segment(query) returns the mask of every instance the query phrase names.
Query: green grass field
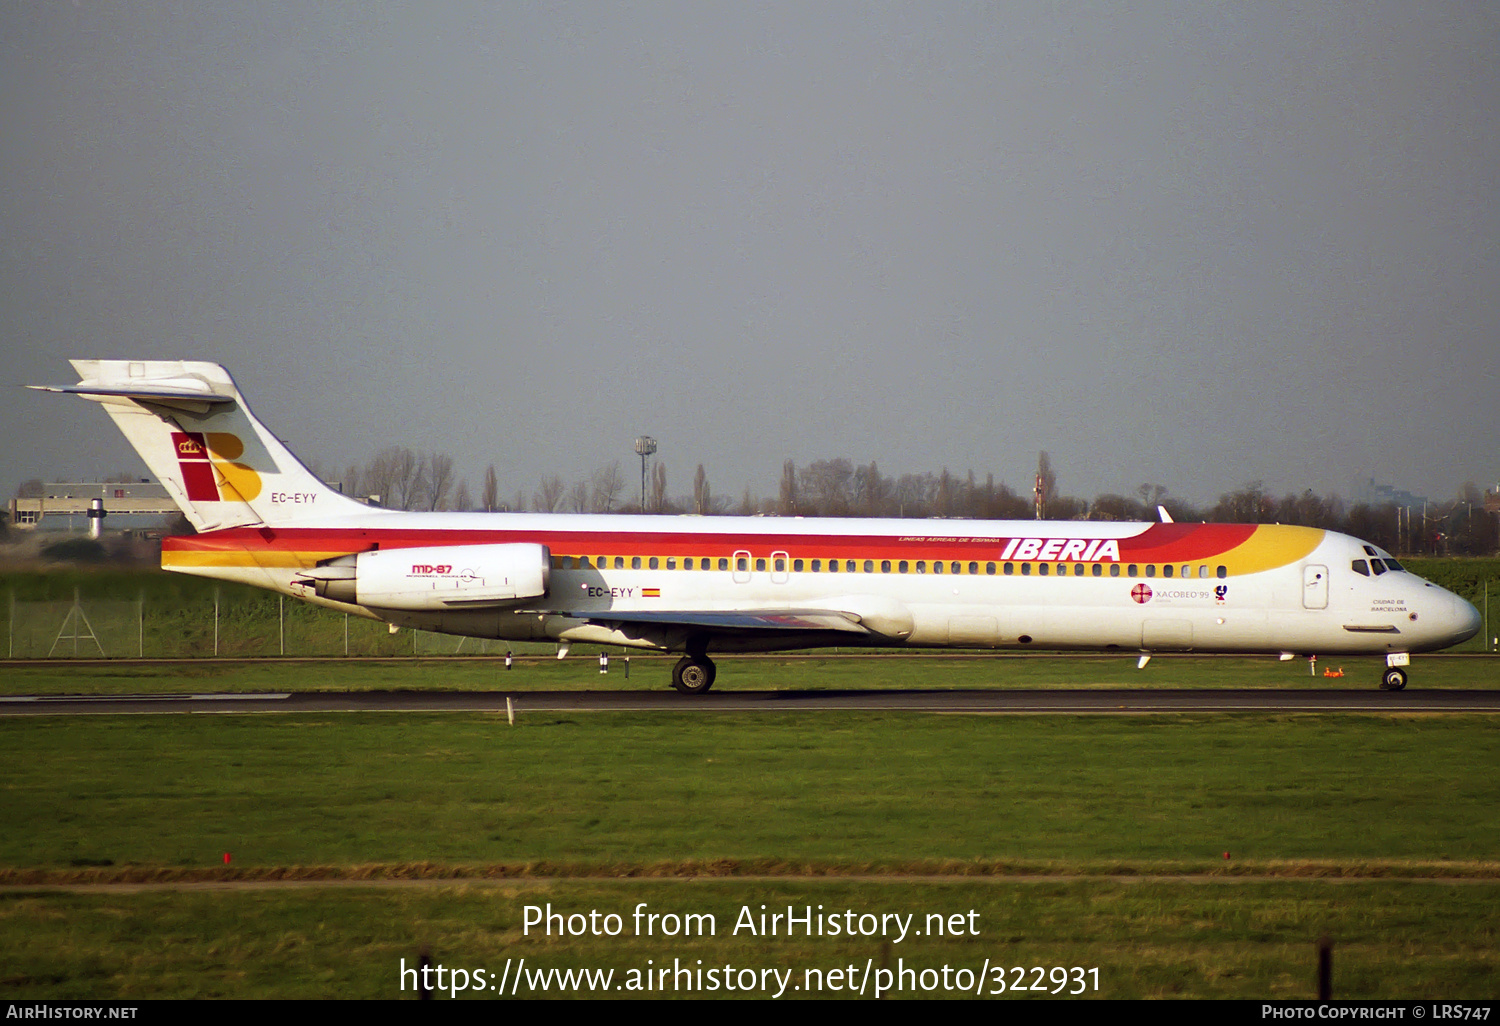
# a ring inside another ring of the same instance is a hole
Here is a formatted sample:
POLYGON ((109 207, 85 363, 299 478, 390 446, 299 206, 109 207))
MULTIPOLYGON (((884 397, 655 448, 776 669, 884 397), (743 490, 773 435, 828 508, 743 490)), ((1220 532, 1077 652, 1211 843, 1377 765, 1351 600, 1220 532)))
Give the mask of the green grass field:
MULTIPOLYGON (((112 893, 0 893, 0 942, 7 952, 0 987, 6 998, 107 997, 126 999, 235 997, 412 999, 414 978, 403 992, 400 966, 414 967, 425 948, 434 968, 484 970, 491 983, 522 958, 533 972, 561 968, 613 970, 611 989, 650 968, 778 970, 788 982, 784 998, 854 996, 828 989, 828 970, 848 966, 914 970, 897 997, 929 999, 967 995, 936 989, 944 966, 955 983, 966 969, 992 1001, 1042 996, 1009 987, 1040 982, 1030 967, 1096 969, 1074 998, 1311 998, 1316 996, 1316 941, 1325 934, 1333 939, 1335 998, 1493 999, 1497 969, 1493 883, 1189 883, 1040 879, 1032 882, 638 881, 447 884, 427 887, 112 893), (908 914, 923 925, 928 914, 974 913, 975 937, 913 937, 889 945, 874 937, 759 937, 733 931, 743 907, 758 915, 761 907, 908 914), (526 929, 526 905, 558 912, 621 916, 621 936, 561 938, 526 929), (643 901, 649 912, 715 916, 714 936, 634 937, 631 913, 643 901), (994 968, 1002 968, 1006 991, 998 995, 994 968), (822 994, 801 989, 822 978, 822 994)), ((686 990, 680 988, 649 991, 651 997, 771 997, 777 982, 746 992, 686 990)), ((590 997, 588 989, 564 990, 520 985, 517 997, 590 997)), ((626 997, 642 992, 610 989, 597 996, 626 997)), ((469 991, 457 997, 502 997, 469 991)))
POLYGON ((1493 997, 1500 950, 1500 797, 1491 718, 1462 716, 990 717, 839 713, 815 717, 599 714, 504 717, 392 714, 39 718, 0 720, 4 773, 0 831, 0 882, 29 885, 0 894, 6 996, 402 996, 396 967, 426 944, 438 963, 499 973, 506 959, 530 958, 533 968, 636 968, 675 959, 796 971, 885 959, 923 968, 1029 965, 1099 967, 1099 997, 1309 997, 1314 991, 1312 944, 1325 932, 1336 939, 1336 993, 1349 997, 1493 997), (910 939, 887 950, 872 937, 752 937, 728 932, 740 906, 766 903, 903 914, 977 911, 978 936, 910 939), (540 937, 522 931, 525 905, 549 902, 565 911, 629 913, 641 900, 657 910, 715 914, 721 927, 713 937, 540 937), (237 889, 69 893, 60 885, 83 880, 218 880, 237 889), (257 881, 305 877, 303 889, 255 890, 257 881))
POLYGON ((706 717, 683 714, 532 714, 509 728, 503 716, 428 714, 92 717, 0 720, 0 744, 7 762, 0 865, 14 867, 116 866, 203 867, 232 850, 238 867, 431 863, 454 865, 552 863, 613 872, 678 861, 793 862, 828 868, 919 867, 950 861, 1102 867, 1219 866, 1227 849, 1235 860, 1452 861, 1500 860, 1500 778, 1489 750, 1495 726, 1487 717, 1202 717, 1157 718, 911 716, 893 713, 706 717))

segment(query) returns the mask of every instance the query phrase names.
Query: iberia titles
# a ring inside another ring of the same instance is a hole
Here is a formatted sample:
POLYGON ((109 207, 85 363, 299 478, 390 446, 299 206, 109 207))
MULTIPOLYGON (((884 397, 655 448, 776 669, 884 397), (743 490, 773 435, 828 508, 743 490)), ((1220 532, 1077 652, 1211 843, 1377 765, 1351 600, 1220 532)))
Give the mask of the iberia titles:
POLYGON ((1120 561, 1119 543, 1116 539, 1012 538, 1003 551, 1001 559, 1077 562, 1120 561))

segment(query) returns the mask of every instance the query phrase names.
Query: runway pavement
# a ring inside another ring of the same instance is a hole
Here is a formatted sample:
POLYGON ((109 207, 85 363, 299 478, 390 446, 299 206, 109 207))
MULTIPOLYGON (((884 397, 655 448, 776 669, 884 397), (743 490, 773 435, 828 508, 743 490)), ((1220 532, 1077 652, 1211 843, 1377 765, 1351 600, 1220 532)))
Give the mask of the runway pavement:
POLYGON ((1500 690, 1409 690, 1401 691, 1310 689, 865 690, 828 690, 728 691, 688 697, 672 691, 369 691, 340 693, 194 694, 134 696, 16 696, 0 698, 0 716, 67 715, 382 712, 507 712, 507 697, 515 713, 615 711, 691 713, 736 712, 898 711, 977 714, 1126 715, 1156 713, 1493 713, 1500 712, 1500 690))

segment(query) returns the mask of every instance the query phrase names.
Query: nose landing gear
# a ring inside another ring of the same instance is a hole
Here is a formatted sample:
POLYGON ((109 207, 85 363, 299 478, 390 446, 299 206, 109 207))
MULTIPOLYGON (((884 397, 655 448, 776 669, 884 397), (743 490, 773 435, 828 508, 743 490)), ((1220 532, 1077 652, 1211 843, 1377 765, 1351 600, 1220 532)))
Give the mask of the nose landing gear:
POLYGON ((1397 667, 1390 667, 1384 672, 1380 686, 1382 690, 1399 691, 1404 689, 1407 683, 1407 674, 1404 669, 1397 667))

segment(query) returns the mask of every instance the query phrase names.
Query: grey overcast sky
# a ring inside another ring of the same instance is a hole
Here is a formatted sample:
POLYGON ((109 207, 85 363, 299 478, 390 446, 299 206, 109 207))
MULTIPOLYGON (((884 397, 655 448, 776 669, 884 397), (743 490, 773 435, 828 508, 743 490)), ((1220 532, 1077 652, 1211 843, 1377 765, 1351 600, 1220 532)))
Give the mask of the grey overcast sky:
POLYGON ((20 383, 72 383, 67 357, 204 358, 227 364, 259 415, 302 456, 332 470, 394 444, 451 454, 474 491, 492 461, 507 495, 554 471, 570 482, 615 459, 631 475, 636 434, 657 436, 672 495, 685 494, 701 461, 717 494, 773 494, 783 459, 875 459, 884 473, 975 469, 1026 491, 1040 449, 1050 451, 1062 492, 1088 497, 1154 482, 1201 503, 1245 482, 1350 495, 1368 477, 1441 499, 1500 476, 1500 259, 1499 8, 1487 2, 982 4, 722 3, 0 3, 0 343, 10 395, 0 406, 0 485, 143 468, 98 409, 77 400, 20 391, 20 383))

